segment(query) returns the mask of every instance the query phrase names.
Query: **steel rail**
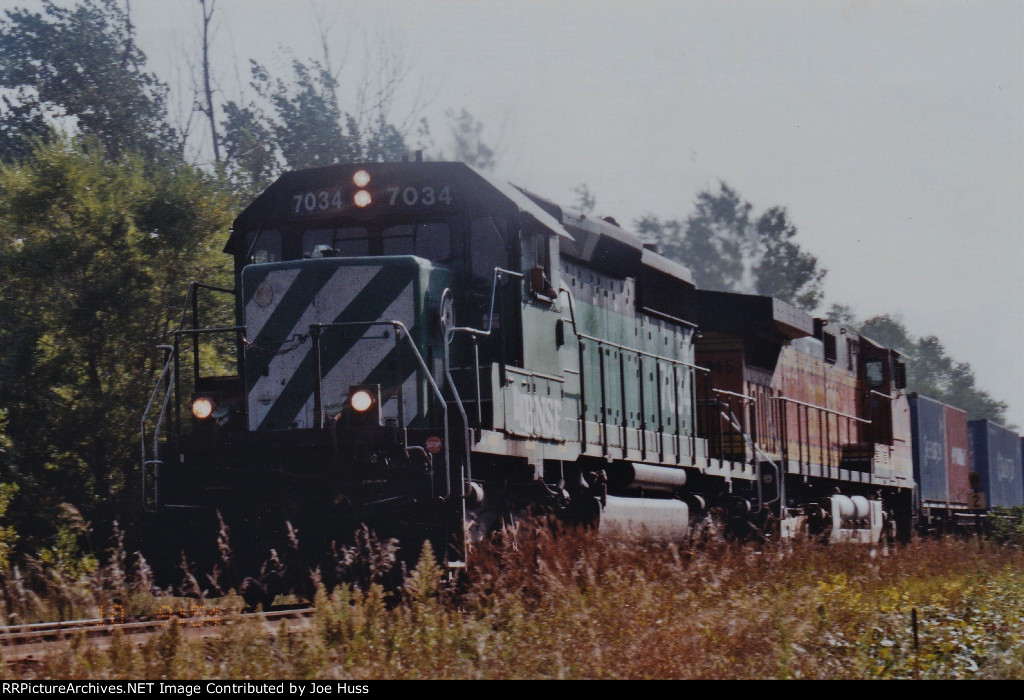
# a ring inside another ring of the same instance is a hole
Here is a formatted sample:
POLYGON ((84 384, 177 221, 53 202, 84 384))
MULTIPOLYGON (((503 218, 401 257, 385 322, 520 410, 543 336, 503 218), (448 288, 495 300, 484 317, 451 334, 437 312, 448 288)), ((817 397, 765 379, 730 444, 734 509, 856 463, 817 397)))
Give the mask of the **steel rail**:
POLYGON ((212 608, 203 610, 201 615, 188 615, 187 611, 171 612, 154 619, 118 622, 116 616, 92 619, 0 626, 0 647, 3 659, 9 663, 21 661, 53 650, 63 643, 78 638, 101 641, 108 640, 118 633, 127 637, 147 637, 164 631, 176 620, 182 631, 188 633, 210 632, 220 628, 225 628, 238 621, 255 619, 268 626, 279 624, 283 620, 292 620, 304 623, 312 617, 315 608, 303 607, 294 609, 274 610, 263 612, 233 613, 212 608))

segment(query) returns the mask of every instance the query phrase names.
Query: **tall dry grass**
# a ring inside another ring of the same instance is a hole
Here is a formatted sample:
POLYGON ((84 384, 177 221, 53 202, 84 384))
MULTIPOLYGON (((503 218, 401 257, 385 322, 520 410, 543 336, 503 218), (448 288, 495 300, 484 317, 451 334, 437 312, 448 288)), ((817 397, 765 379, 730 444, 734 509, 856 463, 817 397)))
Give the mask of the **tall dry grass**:
MULTIPOLYGON (((175 623, 140 649, 119 638, 108 650, 77 643, 19 675, 71 678, 320 678, 343 679, 443 678, 685 679, 784 678, 1024 678, 1024 556, 1019 549, 976 540, 922 540, 885 550, 804 542, 779 546, 718 544, 695 547, 603 537, 590 532, 524 527, 478 547, 466 578, 447 584, 429 548, 396 591, 371 581, 316 592, 314 625, 301 630, 285 624, 271 631, 229 612, 222 627, 203 640, 185 635, 175 623), (916 648, 912 621, 915 609, 918 618, 916 648)), ((230 598, 224 609, 239 608, 230 598)))

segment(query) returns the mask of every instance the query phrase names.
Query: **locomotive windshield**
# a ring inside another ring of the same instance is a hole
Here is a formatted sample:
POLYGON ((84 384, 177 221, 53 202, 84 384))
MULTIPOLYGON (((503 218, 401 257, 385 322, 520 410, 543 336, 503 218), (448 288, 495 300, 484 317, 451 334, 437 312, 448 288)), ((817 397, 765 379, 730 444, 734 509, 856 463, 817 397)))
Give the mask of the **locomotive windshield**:
POLYGON ((369 241, 369 231, 364 227, 349 226, 345 227, 308 229, 302 233, 302 258, 322 257, 326 254, 345 256, 364 256, 370 254, 369 241))
POLYGON ((415 223, 390 225, 379 228, 360 226, 343 226, 332 228, 316 228, 308 229, 302 233, 302 257, 388 255, 416 255, 436 262, 447 261, 450 256, 450 227, 444 222, 415 223))
POLYGON ((448 222, 438 221, 398 223, 392 221, 378 224, 344 223, 334 226, 314 226, 282 235, 277 231, 250 232, 247 237, 248 264, 307 258, 397 255, 414 255, 436 262, 445 262, 451 259, 451 231, 448 222))

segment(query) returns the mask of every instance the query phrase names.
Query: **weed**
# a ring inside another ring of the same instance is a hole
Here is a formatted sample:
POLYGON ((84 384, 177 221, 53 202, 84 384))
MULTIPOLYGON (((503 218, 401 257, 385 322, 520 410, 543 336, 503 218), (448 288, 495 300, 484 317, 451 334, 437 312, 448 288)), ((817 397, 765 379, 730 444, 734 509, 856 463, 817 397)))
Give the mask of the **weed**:
MULTIPOLYGON (((454 586, 446 580, 429 545, 423 546, 418 563, 405 575, 397 563, 397 541, 380 539, 364 528, 351 548, 336 548, 335 574, 349 577, 331 590, 321 583, 314 596, 315 614, 311 627, 266 630, 231 613, 204 643, 184 636, 177 621, 140 649, 117 637, 104 652, 79 642, 22 674, 26 677, 267 678, 403 679, 412 678, 736 679, 757 678, 1024 678, 1024 552, 983 539, 922 539, 876 552, 857 546, 827 546, 813 542, 775 544, 643 542, 529 521, 478 544, 468 574, 454 586)), ((52 614, 65 607, 129 600, 146 590, 145 562, 132 567, 116 542, 105 565, 77 583, 65 580, 59 590, 41 563, 11 565, 3 582, 8 614, 20 618, 52 614)))

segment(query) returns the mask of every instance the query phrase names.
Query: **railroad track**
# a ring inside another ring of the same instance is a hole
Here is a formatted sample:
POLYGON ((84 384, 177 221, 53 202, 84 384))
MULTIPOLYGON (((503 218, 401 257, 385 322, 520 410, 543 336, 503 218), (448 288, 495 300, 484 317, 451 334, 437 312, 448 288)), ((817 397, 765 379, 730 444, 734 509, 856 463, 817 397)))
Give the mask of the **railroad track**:
POLYGON ((255 619, 272 629, 283 620, 293 621, 300 627, 308 625, 314 608, 304 606, 272 610, 264 612, 227 613, 214 609, 187 610, 161 615, 156 619, 123 621, 115 616, 81 620, 14 625, 0 627, 0 652, 4 661, 10 664, 29 663, 61 649, 72 639, 88 640, 100 648, 106 647, 117 632, 137 644, 164 631, 176 620, 182 633, 189 636, 214 634, 217 629, 239 622, 255 619))

